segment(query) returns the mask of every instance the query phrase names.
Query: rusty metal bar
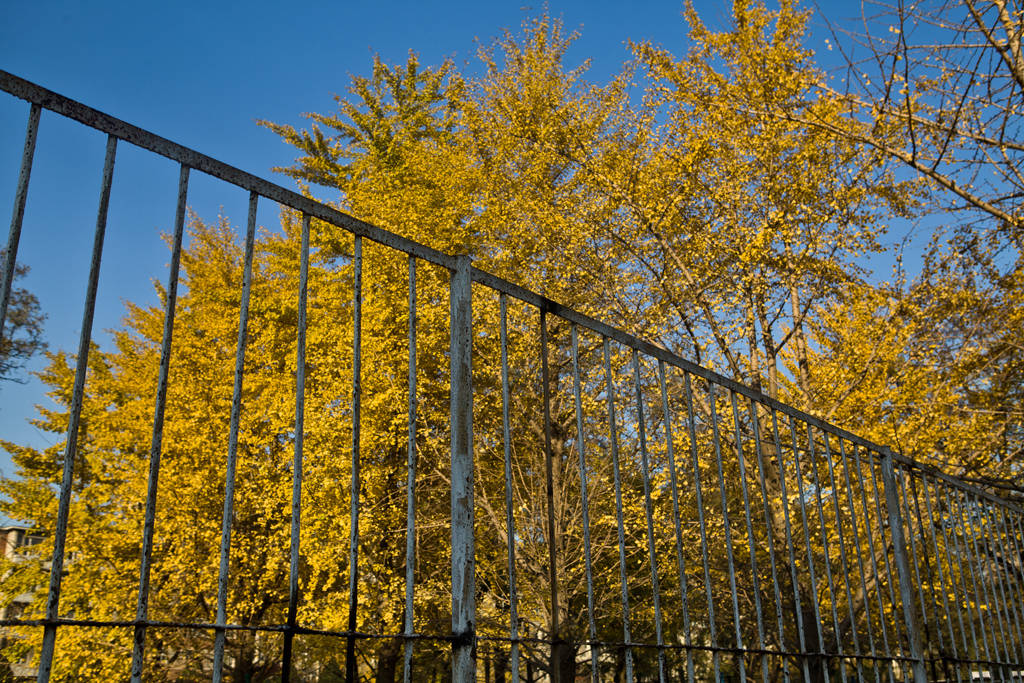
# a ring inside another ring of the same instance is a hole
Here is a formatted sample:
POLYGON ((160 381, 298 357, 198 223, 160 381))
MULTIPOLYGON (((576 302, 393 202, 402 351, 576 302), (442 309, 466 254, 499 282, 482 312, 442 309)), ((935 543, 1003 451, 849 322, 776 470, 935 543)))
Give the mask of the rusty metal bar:
MULTIPOLYGON (((993 596, 996 601, 995 607, 998 615, 1000 604, 1003 608, 1001 619, 1005 658, 1006 662, 1011 663, 1015 661, 1016 649, 1014 645, 1014 628, 1016 624, 1019 638, 1019 621, 1016 621, 1017 601, 1009 601, 1005 578, 1005 572, 1001 571, 996 559, 995 540, 1002 541, 1001 533, 991 515, 991 509, 976 500, 976 504, 980 507, 984 516, 983 524, 989 529, 989 533, 984 535, 985 545, 985 554, 993 586, 993 596)), ((1011 671, 1011 679, 1020 681, 1020 676, 1011 671)), ((1005 543, 999 543, 998 547, 1005 547, 1005 543)))
POLYGON ((625 666, 627 683, 634 683, 633 661, 634 657, 631 632, 631 624, 626 563, 622 492, 619 455, 618 430, 615 407, 616 395, 611 366, 610 340, 605 336, 603 343, 605 374, 605 387, 608 412, 609 442, 612 457, 615 494, 622 609, 623 609, 623 642, 625 646, 626 658, 625 666))
MULTIPOLYGON (((977 597, 972 598, 969 591, 967 572, 963 569, 962 554, 959 547, 959 540, 955 528, 952 534, 947 533, 947 525, 943 522, 942 527, 947 557, 951 575, 959 577, 960 593, 957 597, 958 611, 963 604, 967 614, 967 620, 971 637, 971 648, 968 649, 965 642, 965 649, 968 653, 967 659, 971 659, 970 654, 976 659, 980 658, 982 651, 978 644, 978 639, 975 626, 975 618, 970 605, 978 605, 977 597), (955 557, 958 565, 954 568, 953 557, 955 557)), ((942 498, 939 502, 944 500, 948 518, 951 523, 955 522, 953 509, 949 494, 948 488, 941 487, 942 498)), ((983 639, 983 645, 987 650, 987 645, 983 639)), ((935 487, 939 487, 938 481, 935 487)), ((987 653, 984 658, 988 659, 987 653)), ((938 490, 936 494, 938 499, 938 490)))
MULTIPOLYGON (((981 607, 988 602, 979 587, 975 569, 976 563, 970 554, 970 548, 967 536, 967 525, 963 513, 963 506, 958 496, 959 492, 954 489, 952 500, 956 500, 956 521, 963 536, 962 540, 963 550, 960 549, 961 538, 954 532, 954 541, 959 562, 961 566, 961 571, 963 575, 963 559, 965 555, 973 594, 973 602, 975 606, 979 628, 982 638, 983 651, 985 660, 992 661, 993 657, 994 642, 990 651, 988 634, 987 621, 981 607)), ((950 492, 947 487, 945 494, 947 501, 950 501, 950 492)), ((952 511, 953 503, 948 503, 952 511)))
MULTIPOLYGON (((473 341, 471 290, 473 281, 498 291, 501 308, 502 388, 510 609, 509 638, 493 638, 511 645, 513 678, 519 679, 522 642, 552 646, 550 676, 557 681, 568 644, 563 640, 565 606, 559 598, 560 567, 579 558, 563 558, 555 509, 560 510, 553 447, 553 393, 547 334, 554 315, 570 324, 584 539, 591 679, 600 680, 600 654, 624 646, 628 680, 652 671, 651 653, 657 652, 660 681, 683 673, 668 668, 667 653, 686 651, 688 680, 696 680, 694 654, 710 654, 716 679, 722 675, 721 656, 734 657, 740 677, 760 660, 762 678, 768 680, 770 657, 780 657, 782 678, 789 679, 788 657, 799 661, 804 680, 855 671, 860 680, 869 666, 877 683, 884 668, 891 683, 897 670, 920 683, 928 666, 949 665, 944 632, 930 627, 944 615, 958 680, 964 668, 982 665, 1005 677, 1020 678, 1013 665, 1022 644, 1019 576, 1009 573, 1003 555, 1020 551, 1020 506, 843 430, 644 341, 516 285, 473 268, 468 258, 449 256, 370 225, 0 71, 0 88, 32 102, 3 275, 2 319, 9 301, 40 113, 44 107, 107 133, 108 156, 86 309, 93 308, 117 141, 122 139, 176 161, 182 166, 171 284, 175 288, 188 172, 197 169, 250 191, 250 215, 227 464, 216 623, 205 626, 215 631, 214 680, 222 678, 228 630, 282 632, 284 639, 282 679, 290 679, 294 635, 326 632, 297 626, 302 480, 302 414, 309 230, 314 217, 354 235, 353 446, 347 630, 329 633, 346 640, 346 676, 357 680, 356 640, 386 636, 357 631, 359 572, 362 237, 405 252, 409 259, 409 409, 405 609, 404 639, 404 680, 410 680, 414 640, 432 638, 452 643, 453 681, 474 680, 476 656, 471 353, 473 341), (261 195, 304 213, 298 356, 288 623, 269 627, 226 623, 231 530, 256 204, 261 195), (416 258, 451 270, 452 635, 413 633, 416 512, 416 258), (506 300, 511 295, 540 311, 547 513, 546 541, 551 612, 550 634, 521 637, 516 570, 506 300), (590 509, 597 482, 588 473, 578 333, 587 328, 603 338, 609 442, 613 463, 624 637, 620 643, 598 640, 590 509), (707 643, 693 643, 680 504, 665 367, 681 369, 685 388, 707 608, 707 643), (643 563, 641 548, 627 549, 626 516, 623 502, 635 445, 640 461, 657 643, 634 641, 629 589, 643 563), (665 632, 655 531, 655 498, 670 492, 684 634, 665 632), (775 520, 768 507, 767 474, 758 405, 771 415, 794 601, 784 606, 776 563, 775 520), (757 545, 749 486, 751 437, 762 498, 780 647, 769 646, 767 603, 762 602, 764 550, 757 545), (649 439, 640 354, 658 363, 668 472, 649 439), (631 348, 637 412, 637 425, 616 423, 616 389, 611 360, 612 342, 631 348), (720 490, 722 513, 706 519, 702 496, 698 432, 690 374, 709 383, 700 400, 700 448, 713 449, 720 490), (736 644, 719 643, 709 560, 727 560, 736 644), (737 579, 729 508, 742 493, 751 572, 737 579), (788 466, 776 421, 778 413, 788 416, 798 494, 791 502, 787 490, 788 466), (737 462, 726 463, 729 428, 718 421, 719 390, 730 392, 737 462), (806 547, 806 574, 798 572, 789 504, 799 504, 806 547), (757 626, 758 647, 747 647, 738 598, 748 587, 757 626), (849 511, 843 511, 830 438, 838 438, 849 511), (800 648, 786 648, 783 610, 793 607, 800 648), (711 557, 708 532, 722 524, 726 557, 711 557), (863 605, 855 605, 849 549, 855 550, 863 605), (915 478, 907 486, 903 475, 920 476, 930 523, 923 524, 915 478), (827 647, 821 611, 831 609, 835 651, 827 647), (740 417, 737 395, 750 400, 750 433, 740 417), (856 467, 863 515, 859 514, 849 468, 856 467), (819 524, 809 523, 806 506, 814 498, 819 524), (954 632, 950 598, 955 602, 962 649, 954 632), (819 457, 827 459, 829 489, 819 474, 819 457), (872 602, 876 602, 883 652, 879 651, 872 602), (848 630, 837 615, 845 598, 848 630), (863 652, 860 629, 865 628, 870 653, 863 652), (862 553, 862 540, 869 550, 870 577, 862 553), (832 575, 841 566, 842 590, 832 575), (828 591, 819 583, 822 562, 828 591), (844 450, 848 441, 853 449, 853 463, 844 450), (864 466, 874 492, 868 494, 864 466), (831 514, 823 499, 832 495, 831 514), (883 606, 886 589, 891 610, 883 606)), ((57 627, 99 625, 98 621, 59 619, 60 575, 67 536, 69 498, 91 337, 91 310, 88 331, 84 325, 71 407, 46 618, 38 680, 49 680, 57 627)), ((132 681, 141 681, 147 629, 167 624, 148 621, 149 582, 167 374, 172 346, 174 294, 165 314, 135 620, 123 623, 134 630, 132 681)))
MULTIPOLYGON (((807 647, 801 602, 800 589, 792 532, 792 527, 789 509, 789 497, 787 489, 785 460, 783 454, 783 446, 779 435, 777 413, 774 408, 771 408, 772 430, 777 460, 779 474, 780 496, 783 503, 784 531, 793 597, 798 637, 799 651, 803 653, 807 653, 807 647)), ((800 658, 803 680, 810 680, 810 675, 808 657, 804 656, 800 658)))
POLYGON ((882 452, 881 468, 883 477, 890 532, 893 543, 893 553, 897 570, 904 621, 908 639, 909 653, 912 660, 914 683, 927 683, 927 677, 924 664, 918 624, 914 609, 911 585, 912 581, 909 571, 903 525, 898 498, 899 492, 896 483, 891 451, 882 452))
POLYGON ((15 194, 11 223, 0 276, 2 283, 2 294, 0 294, 0 339, 1 341, 6 323, 11 290, 16 267, 16 262, 27 199, 27 195, 33 161, 41 110, 40 104, 31 103, 24 143, 23 152, 15 194))
MULTIPOLYGON (((739 468, 739 477, 744 507, 745 528, 747 535, 751 574, 758 638, 758 648, 766 651, 764 623, 760 594, 761 592, 753 529, 746 470, 746 459, 743 454, 743 443, 735 392, 729 393, 733 418, 735 451, 739 468)), ((762 683, 768 683, 768 659, 767 654, 763 653, 761 659, 762 683)))
MULTIPOLYGON (((829 600, 833 622, 833 631, 838 659, 840 678, 845 683, 847 679, 845 671, 843 648, 839 638, 840 632, 837 605, 839 597, 835 589, 831 568, 830 551, 828 540, 829 535, 824 513, 816 450, 814 439, 813 427, 808 424, 807 429, 808 457, 811 467, 812 480, 811 484, 821 531, 822 558, 825 571, 826 583, 829 593, 829 600)), ((808 538, 810 533, 808 529, 808 538)))
POLYGON ((674 536, 677 564, 679 575, 684 644, 686 648, 687 680, 693 683, 695 675, 692 646, 692 638, 687 580, 683 555, 682 528, 679 501, 679 490, 673 440, 672 416, 667 389, 665 367, 664 361, 658 361, 658 374, 661 393, 667 457, 669 467, 670 487, 672 499, 674 536))
POLYGON ((252 275, 252 268, 258 199, 259 195, 251 191, 249 198, 248 216, 244 255, 243 282, 236 353, 232 406, 230 417, 228 446, 225 479, 226 484, 222 523, 216 616, 216 625, 213 664, 213 683, 221 683, 226 633, 223 627, 226 623, 226 615, 231 535, 232 529, 238 436, 242 403, 242 393, 252 275))
POLYGON ((166 398, 179 277, 180 263, 189 175, 188 167, 180 166, 176 211, 164 317, 160 360, 150 452, 149 470, 142 541, 142 548, 136 614, 136 620, 140 623, 134 630, 131 676, 132 683, 142 683, 146 629, 143 624, 148 618, 151 560, 154 531, 166 398))
MULTIPOLYGON (((910 562, 913 572, 913 585, 916 586, 918 603, 920 607, 920 612, 914 611, 920 616, 919 625, 922 641, 922 658, 926 654, 923 647, 929 643, 929 621, 926 602, 923 590, 923 584, 920 574, 916 538, 910 506, 910 500, 907 494, 906 480, 906 473, 900 471, 897 475, 896 480, 898 487, 898 497, 902 503, 901 511, 906 527, 906 536, 909 541, 908 546, 910 553, 910 562)), ((937 678, 933 663, 932 678, 937 678)), ((941 648, 941 630, 939 634, 941 648)))
MULTIPOLYGON (((1009 596, 1004 602, 1012 607, 1017 636, 1016 645, 1013 653, 1019 663, 1024 657, 1024 619, 1021 615, 1021 611, 1024 607, 1024 590, 1022 590, 1020 573, 1006 570, 1003 574, 1006 582, 1006 590, 1009 596)), ((1005 540, 1004 545, 1009 547, 1010 557, 1024 558, 1018 546, 1012 526, 1007 520, 1006 510, 994 509, 990 511, 1001 530, 1001 534, 1005 540)), ((1013 566, 1004 554, 1000 559, 1000 564, 1013 566)))
POLYGON ((648 547, 651 576, 652 598, 655 618, 656 636, 658 648, 658 678, 660 683, 665 683, 666 677, 665 645, 660 598, 660 589, 655 545, 650 473, 643 400, 643 390, 638 352, 634 348, 632 358, 634 375, 638 433, 641 457, 641 471, 644 495, 644 504, 647 527, 648 547))
MULTIPOLYGON (((929 658, 933 678, 938 678, 937 663, 934 657, 928 657, 928 647, 931 643, 930 633, 934 632, 939 640, 939 652, 949 652, 948 647, 955 649, 956 645, 954 641, 947 646, 942 631, 942 615, 938 613, 939 605, 938 592, 935 588, 935 566, 938 562, 938 548, 933 546, 929 554, 928 539, 925 534, 925 523, 921 513, 921 495, 918 491, 918 481, 912 472, 907 472, 905 478, 910 480, 909 490, 913 498, 913 511, 910 510, 910 499, 907 495, 907 488, 904 480, 900 481, 907 520, 915 518, 918 523, 918 531, 914 532, 912 523, 908 524, 910 531, 910 547, 915 548, 915 538, 921 536, 921 554, 920 558, 914 552, 914 574, 918 579, 918 593, 921 600, 925 642, 925 656, 929 658), (923 562, 927 572, 932 608, 935 613, 934 621, 930 620, 922 582, 915 568, 923 562), (930 557, 936 561, 930 561, 930 557)), ((947 609, 944 622, 949 630, 949 637, 952 638, 952 623, 947 609)))
MULTIPOLYGON (((519 681, 520 646, 519 637, 518 597, 515 545, 516 536, 513 509, 513 483, 511 465, 510 389, 509 384, 508 349, 507 314, 507 294, 499 293, 502 402, 503 440, 504 462, 506 517, 506 527, 510 592, 510 605, 509 624, 511 647, 511 676, 513 681, 519 681)), ((586 505, 584 501, 584 515, 586 515, 586 505)))
POLYGON ((275 184, 80 103, 4 71, 0 70, 0 89, 20 98, 122 140, 266 198, 341 228, 353 234, 393 248, 434 264, 451 269, 455 263, 454 257, 359 220, 302 194, 275 184))
MULTIPOLYGON (((472 271, 473 281, 558 316, 583 328, 630 348, 634 348, 652 359, 660 360, 719 386, 756 401, 783 414, 874 452, 880 452, 884 447, 849 431, 842 429, 823 420, 686 359, 664 348, 573 309, 507 280, 474 267, 472 271)), ((961 487, 1007 509, 1012 509, 1024 514, 1024 509, 1012 502, 998 497, 989 492, 962 481, 926 463, 919 462, 902 454, 892 453, 894 463, 916 468, 952 485, 961 487)))
POLYGON ((1009 662, 1002 617, 999 608, 999 601, 996 599, 991 570, 985 567, 982 549, 979 548, 978 537, 975 527, 983 523, 977 501, 972 502, 968 492, 959 492, 963 495, 964 505, 967 511, 967 522, 963 528, 970 539, 970 547, 973 551, 974 557, 971 561, 972 569, 976 568, 982 588, 982 593, 989 617, 986 622, 990 624, 993 654, 996 659, 1002 658, 1009 662), (991 618, 994 613, 995 628, 991 627, 991 618), (1002 645, 1003 651, 998 651, 1002 645))
MULTIPOLYGON (((359 566, 359 535, 361 479, 360 467, 361 454, 362 344, 363 260, 362 237, 358 234, 354 238, 353 265, 353 342, 351 468, 350 493, 350 519, 348 585, 349 590, 347 627, 350 634, 355 634, 357 627, 359 566)), ((356 639, 354 635, 349 635, 346 644, 346 683, 356 683, 358 679, 358 670, 355 651, 356 639)))
MULTIPOLYGON (((892 652, 889 642, 881 584, 881 576, 876 555, 873 528, 867 494, 858 445, 854 444, 853 451, 856 471, 864 519, 864 526, 868 543, 868 554, 871 566, 871 572, 874 579, 876 599, 878 604, 879 622, 882 634, 882 641, 886 656, 891 658, 892 652)), ((882 545, 882 555, 887 557, 881 526, 879 526, 879 541, 882 545)), ((890 683, 894 682, 892 667, 886 667, 887 674, 890 683)), ((870 453, 867 467, 871 468, 870 453)))
POLYGON ((549 369, 547 320, 545 310, 540 309, 540 346, 545 458, 545 489, 547 512, 546 542, 548 553, 548 573, 550 604, 549 626, 551 675, 554 683, 561 683, 561 671, 565 645, 560 628, 559 582, 557 558, 555 489, 553 477, 554 461, 551 432, 551 381, 549 369))
POLYGON ((406 533, 404 631, 405 637, 403 665, 404 681, 411 682, 414 626, 415 542, 416 485, 418 400, 417 393, 417 362, 416 257, 409 255, 408 261, 408 411, 407 480, 407 508, 406 533))
POLYGON ((49 681, 54 653, 64 561, 64 551, 73 481, 74 463, 78 448, 79 428, 83 403, 97 291, 116 154, 117 139, 108 135, 103 171, 92 254, 81 327, 72 398, 69 408, 69 421, 63 459, 62 476, 54 535, 54 543, 47 600, 46 619, 37 674, 37 683, 45 683, 49 681))
POLYGON ((842 514, 839 502, 839 490, 836 483, 828 432, 823 432, 823 439, 824 453, 828 468, 829 482, 833 504, 833 511, 835 516, 840 555, 841 579, 842 577, 847 603, 847 609, 855 655, 854 662, 857 672, 858 680, 863 680, 864 676, 861 657, 863 654, 859 640, 856 617, 854 613, 854 602, 849 580, 850 568, 847 560, 846 545, 842 523, 842 514))
POLYGON ((745 648, 743 641, 739 611, 738 597, 731 526, 728 511, 728 501, 721 449, 714 383, 708 383, 708 399, 713 445, 718 476, 721 502, 725 549, 727 560, 727 567, 733 612, 733 620, 740 679, 746 681, 746 670, 744 654, 745 648))
MULTIPOLYGON (((874 658, 878 656, 871 620, 870 601, 870 591, 866 575, 864 561, 861 550, 860 536, 858 527, 856 505, 851 483, 850 470, 851 464, 845 450, 845 440, 840 439, 839 443, 843 472, 844 486, 849 507, 852 541, 855 553, 863 598, 865 626, 870 656, 874 658)), ((876 683, 879 683, 880 679, 877 666, 873 660, 871 666, 876 683)), ((869 542, 867 551, 873 556, 873 551, 869 542)), ((852 449, 856 452, 857 446, 852 443, 852 449)), ((868 524, 867 519, 864 524, 868 524)))
MULTIPOLYGON (((701 553, 708 613, 708 623, 710 643, 717 646, 717 632, 714 603, 709 564, 709 546, 708 542, 700 471, 694 408, 690 374, 684 371, 683 376, 686 401, 692 465, 694 477, 694 488, 701 542, 701 553)), ((714 650, 712 656, 715 681, 721 680, 720 661, 719 651, 714 650)))
MULTIPOLYGON (((594 607, 594 593, 592 563, 587 470, 585 451, 585 437, 582 406, 577 327, 573 324, 571 328, 571 335, 573 370, 573 390, 577 427, 577 450, 579 465, 581 493, 581 507, 584 541, 584 557, 586 577, 589 648, 592 683, 600 683, 600 666, 599 649, 596 644, 597 636, 594 607)), ((513 675, 512 681, 518 681, 517 676, 513 675)), ((506 295, 502 294, 502 303, 506 295)), ((502 362, 507 362, 504 356, 502 362)))
MULTIPOLYGON (((962 614, 959 603, 959 597, 957 601, 957 613, 964 650, 963 655, 958 651, 956 638, 953 631, 953 620, 950 613, 949 604, 949 594, 955 594, 952 574, 949 578, 949 587, 947 588, 946 574, 943 570, 942 557, 939 552, 939 547, 935 529, 936 524, 942 525, 941 518, 937 519, 932 506, 928 480, 922 474, 921 481, 921 487, 924 492, 928 523, 927 524, 935 553, 935 566, 939 579, 939 592, 941 593, 944 612, 954 659, 958 659, 968 656, 968 648, 962 614)), ((960 677, 959 666, 955 669, 958 681, 960 677)), ((945 545, 947 559, 948 561, 948 541, 945 545)))
POLYGON ((464 255, 458 257, 450 282, 450 329, 451 389, 450 409, 451 425, 451 464, 452 630, 454 637, 452 644, 452 683, 471 683, 476 678, 475 576, 473 482, 473 455, 472 320, 470 258, 464 255))
MULTIPOLYGON (((754 442, 754 451, 756 456, 759 490, 761 494, 769 557, 779 642, 779 648, 784 650, 785 644, 782 598, 779 584, 774 536, 775 530, 770 509, 770 499, 767 488, 763 452, 760 430, 760 419, 755 402, 749 401, 748 405, 754 442)), ((788 667, 784 659, 782 663, 783 680, 788 682, 790 680, 788 667)), ((767 669, 767 656, 763 661, 763 667, 767 669)))
MULTIPOLYGON (((876 452, 879 467, 869 467, 870 479, 872 486, 873 498, 877 521, 881 546, 881 552, 886 573, 886 583, 893 620, 893 634, 896 648, 901 651, 901 656, 906 653, 900 636, 899 621, 896 617, 899 611, 894 590, 894 582, 892 576, 892 563, 889 558, 888 544, 886 540, 885 528, 889 528, 891 523, 887 516, 883 515, 882 508, 882 503, 885 499, 878 485, 877 471, 881 466, 882 457, 881 452, 876 452)), ((890 655, 894 654, 890 650, 890 655)))
MULTIPOLYGON (((807 495, 804 488, 802 468, 799 455, 798 434, 792 416, 790 416, 789 424, 792 440, 792 452, 797 482, 798 499, 801 513, 801 522, 803 526, 810 583, 810 593, 815 622, 815 631, 818 641, 817 646, 821 664, 826 682, 828 679, 825 640, 821 632, 822 628, 821 618, 817 596, 818 592, 816 574, 814 570, 814 561, 811 534, 806 508, 807 495)), ((807 646, 814 648, 814 644, 808 643, 807 646)))
POLYGON ((296 353, 295 410, 290 542, 289 589, 287 621, 282 656, 282 683, 288 683, 291 677, 292 661, 292 650, 295 633, 299 595, 299 572, 301 529, 301 510, 303 471, 304 419, 308 278, 310 227, 311 218, 307 215, 302 215, 300 255, 300 273, 298 297, 296 353))

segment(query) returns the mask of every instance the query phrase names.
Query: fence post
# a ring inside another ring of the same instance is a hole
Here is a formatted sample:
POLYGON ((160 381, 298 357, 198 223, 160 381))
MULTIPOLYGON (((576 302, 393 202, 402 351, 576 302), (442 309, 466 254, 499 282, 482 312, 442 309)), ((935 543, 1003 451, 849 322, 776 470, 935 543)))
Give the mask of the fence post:
POLYGON ((450 401, 451 455, 451 507, 452 655, 453 683, 471 683, 476 678, 475 647, 475 576, 474 557, 473 455, 472 412, 473 404, 471 366, 472 334, 471 293, 471 262, 468 255, 457 256, 456 269, 452 271, 450 283, 450 352, 451 374, 450 401))
POLYGON ((910 656, 912 660, 914 683, 927 683, 920 635, 913 604, 912 587, 907 556, 906 539, 904 534, 893 461, 893 452, 886 447, 880 454, 882 474, 890 532, 892 538, 904 619, 909 643, 910 656))

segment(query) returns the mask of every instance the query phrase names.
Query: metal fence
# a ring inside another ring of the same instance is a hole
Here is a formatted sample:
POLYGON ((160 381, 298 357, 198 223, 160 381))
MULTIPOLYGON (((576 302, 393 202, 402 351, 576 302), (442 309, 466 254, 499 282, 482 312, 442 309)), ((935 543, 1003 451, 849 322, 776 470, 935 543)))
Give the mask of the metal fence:
POLYGON ((41 111, 46 109, 107 134, 106 155, 54 525, 38 530, 53 542, 42 612, 0 622, 11 633, 43 633, 35 661, 40 681, 84 677, 60 651, 62 632, 117 631, 125 635, 123 678, 222 680, 238 667, 241 634, 270 660, 264 680, 583 680, 1024 681, 1024 516, 1018 506, 813 417, 624 332, 473 267, 468 257, 445 254, 376 227, 1 71, 0 89, 31 103, 3 276, 2 317, 7 313, 41 111), (144 499, 130 509, 143 519, 133 614, 84 614, 62 607, 62 581, 73 581, 79 564, 65 552, 73 501, 96 296, 116 152, 122 141, 175 161, 180 171, 144 499), (208 619, 158 619, 150 611, 155 538, 172 533, 159 508, 165 418, 174 377, 172 354, 189 178, 197 170, 248 191, 250 196, 222 482, 212 487, 222 496, 215 604, 208 619), (290 454, 287 541, 286 596, 264 621, 243 623, 230 618, 238 471, 252 451, 238 446, 247 411, 258 410, 245 396, 257 204, 269 200, 296 214, 301 225, 294 347, 293 429, 285 437, 290 454), (332 226, 345 232, 351 251, 336 268, 351 289, 346 395, 334 399, 349 450, 334 457, 348 468, 348 494, 330 522, 346 546, 326 593, 309 578, 309 475, 329 456, 313 447, 307 402, 308 349, 311 233, 332 226), (366 449, 376 406, 365 404, 366 383, 384 372, 404 387, 406 405, 385 409, 403 419, 405 446, 388 485, 370 486, 375 456, 366 449), (371 285, 406 287, 404 328, 396 323, 389 368, 364 363, 364 247, 371 285), (172 675, 153 633, 190 633, 192 668, 172 675), (390 536, 369 524, 368 510, 399 503, 404 518, 390 536), (385 595, 387 583, 400 603, 389 612, 368 609, 366 595, 385 595), (366 570, 375 552, 386 552, 388 574, 366 570), (389 257, 389 281, 373 280, 389 257), (436 567, 437 557, 450 558, 450 575, 436 567), (331 599, 330 615, 308 602, 331 599))

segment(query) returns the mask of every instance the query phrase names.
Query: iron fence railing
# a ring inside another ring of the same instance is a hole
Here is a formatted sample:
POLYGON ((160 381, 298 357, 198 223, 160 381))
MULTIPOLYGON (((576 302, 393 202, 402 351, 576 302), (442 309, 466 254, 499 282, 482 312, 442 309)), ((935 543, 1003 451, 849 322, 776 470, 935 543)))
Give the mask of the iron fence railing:
POLYGON ((264 670, 283 680, 605 680, 920 681, 1024 680, 1024 516, 1018 506, 786 405, 622 331, 472 266, 468 257, 445 254, 374 226, 1 71, 0 89, 31 104, 3 272, 2 317, 9 303, 41 110, 46 109, 107 134, 106 158, 68 420, 57 509, 52 528, 36 529, 52 541, 48 587, 36 613, 0 622, 10 635, 43 632, 34 660, 40 681, 81 677, 72 659, 61 656, 62 631, 121 632, 125 678, 221 678, 240 662, 240 637, 275 662, 264 670), (117 148, 124 141, 180 165, 144 499, 129 509, 142 518, 134 613, 81 614, 62 608, 62 587, 82 566, 65 552, 74 497, 83 401, 87 401, 93 318, 117 148), (190 174, 197 170, 250 192, 225 452, 222 491, 215 605, 189 619, 158 619, 150 610, 155 538, 174 534, 158 508, 163 446, 169 391, 176 380, 172 356, 190 174), (287 517, 287 582, 268 622, 232 622, 231 585, 239 467, 254 451, 239 446, 245 415, 259 401, 245 393, 257 206, 268 199, 300 217, 292 429, 283 437, 291 451, 289 500, 278 511, 287 517), (320 294, 311 284, 311 236, 317 227, 344 230, 351 250, 335 266, 339 281, 351 287, 347 390, 329 404, 344 417, 348 452, 332 456, 311 444, 307 382, 318 367, 308 359, 309 301, 320 294), (348 496, 330 523, 347 548, 326 593, 310 578, 305 478, 331 457, 348 465, 348 496), (403 275, 405 328, 392 326, 409 355, 364 367, 364 269, 405 258, 403 275), (394 457, 388 486, 369 485, 377 455, 366 450, 380 410, 404 418, 404 455, 394 457), (386 373, 406 391, 403 409, 365 404, 364 383, 386 373), (178 654, 154 650, 152 633, 188 632, 192 669, 171 675, 178 654), (389 505, 403 512, 399 530, 386 537, 366 511, 389 505), (368 595, 389 595, 383 586, 395 586, 400 604, 389 613, 371 610, 368 595), (388 572, 362 571, 382 551, 388 572), (425 566, 450 557, 450 575, 425 566), (310 596, 331 602, 330 614, 309 604, 310 596), (387 550, 369 548, 371 535, 387 550))

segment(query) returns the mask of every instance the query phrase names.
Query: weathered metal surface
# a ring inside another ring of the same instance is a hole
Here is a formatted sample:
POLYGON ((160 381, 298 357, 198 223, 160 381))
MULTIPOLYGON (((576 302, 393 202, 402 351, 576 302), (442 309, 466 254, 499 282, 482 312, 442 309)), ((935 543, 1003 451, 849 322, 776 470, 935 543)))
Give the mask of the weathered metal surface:
POLYGON ((213 682, 218 683, 222 678, 225 642, 225 631, 223 627, 227 622, 226 612, 230 562, 230 551, 232 528, 234 516, 234 494, 236 479, 239 429, 241 417, 245 359, 248 334, 248 322, 258 200, 259 196, 254 192, 250 192, 244 256, 243 279, 235 362, 233 394, 229 428, 225 481, 225 496, 223 509, 217 593, 216 624, 213 664, 213 682))
POLYGON ((282 683, 289 683, 292 669, 292 657, 299 597, 299 587, 301 524, 301 509, 303 473, 304 420, 307 314, 310 229, 311 218, 303 214, 300 253, 300 274, 297 313, 297 324, 294 440, 290 538, 289 587, 287 622, 282 657, 282 683))
POLYGON ((469 683, 476 679, 476 601, 474 523, 473 404, 472 373, 472 299, 469 255, 458 256, 450 281, 450 351, 451 375, 450 409, 451 441, 451 548, 452 626, 452 678, 455 683, 469 683))
POLYGON ((189 175, 188 167, 180 166, 177 202, 164 317, 159 372, 151 442, 140 566, 140 574, 136 612, 137 625, 134 632, 131 677, 132 683, 142 683, 146 630, 145 623, 148 618, 151 564, 158 487, 169 370, 172 350, 173 330, 177 297, 189 175))
POLYGON ((57 634, 57 625, 55 621, 59 615, 59 605, 65 556, 64 551, 73 482, 75 456, 78 451, 79 428, 83 403, 97 291, 115 163, 117 139, 108 135, 103 169, 98 211, 80 334, 72 399, 69 408, 69 419, 63 459, 62 476, 54 535, 54 547, 50 570, 50 577, 46 611, 47 623, 44 632, 37 675, 38 683, 44 683, 49 680, 57 634))
MULTIPOLYGON (((20 238, 24 216, 41 111, 40 105, 33 103, 30 109, 18 179, 15 193, 10 230, 4 253, 4 259, 0 273, 0 282, 2 282, 2 293, 0 293, 0 321, 6 321, 20 238)), ((4 328, 0 327, 0 336, 4 328)))

